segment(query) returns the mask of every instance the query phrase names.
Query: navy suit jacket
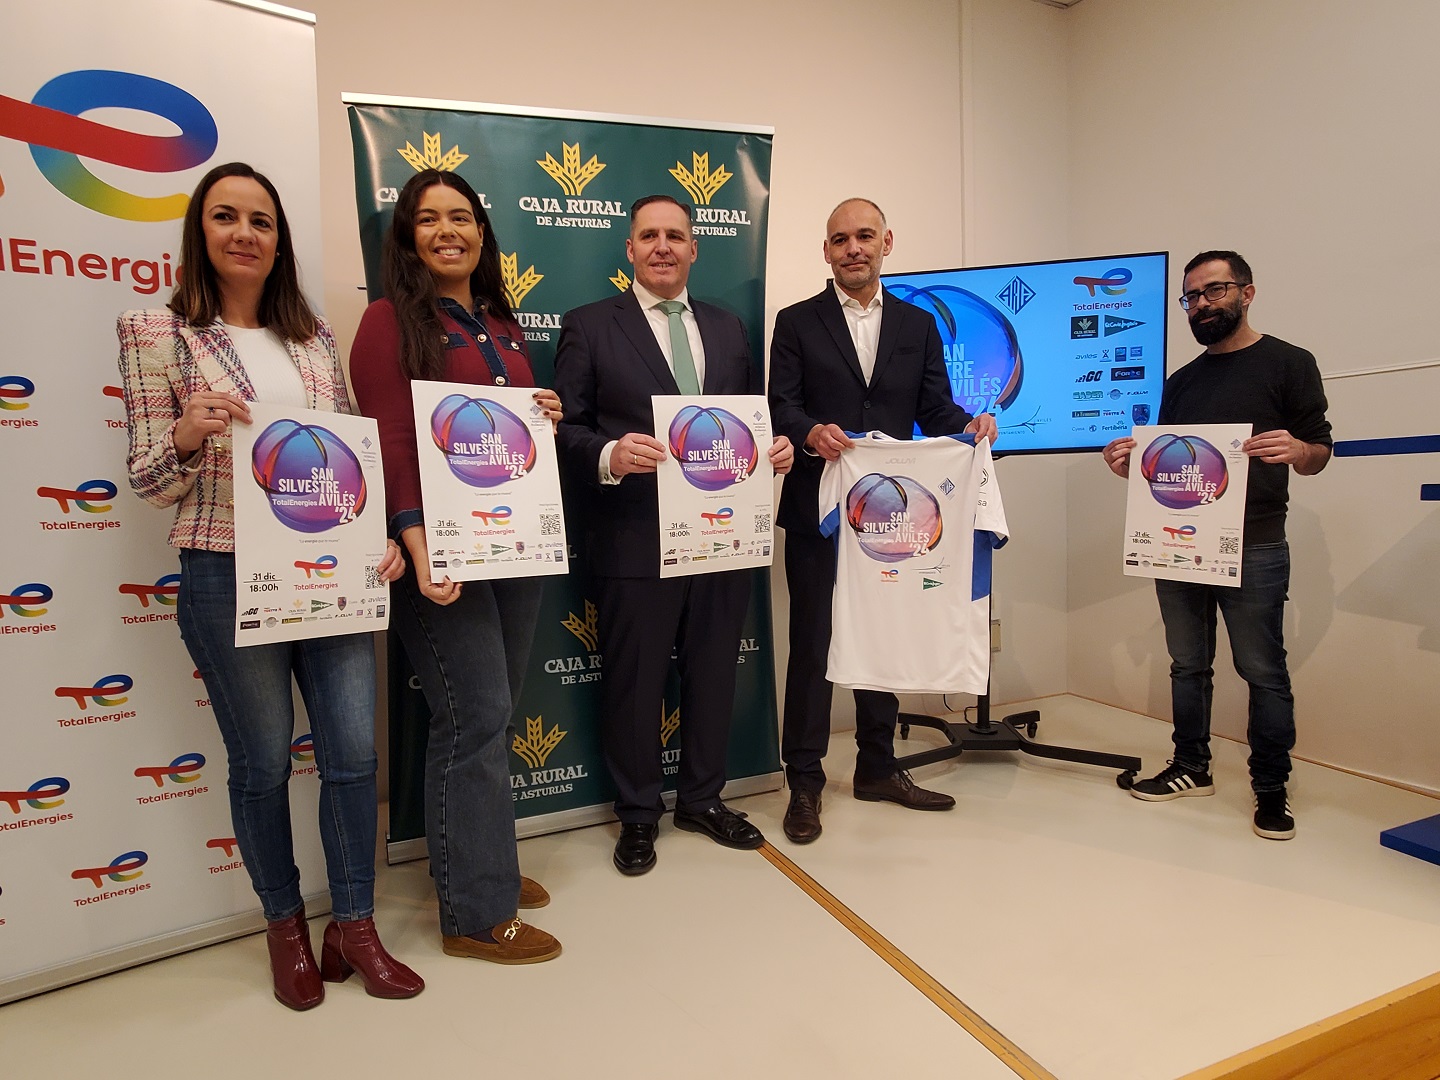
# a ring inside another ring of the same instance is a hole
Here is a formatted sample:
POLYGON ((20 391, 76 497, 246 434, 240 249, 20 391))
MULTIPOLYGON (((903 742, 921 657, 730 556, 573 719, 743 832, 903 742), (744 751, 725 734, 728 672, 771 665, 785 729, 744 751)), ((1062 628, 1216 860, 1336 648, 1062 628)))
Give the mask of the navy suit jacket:
MULTIPOLYGON (((555 388, 565 411, 557 432, 559 458, 572 494, 582 490, 588 493, 584 513, 592 569, 605 576, 659 578, 660 559, 657 485, 655 474, 629 474, 617 485, 599 484, 599 456, 605 444, 632 431, 655 435, 651 396, 681 393, 633 290, 626 293, 572 310, 564 316, 555 360, 555 388)), ((696 300, 689 297, 703 343, 705 372, 703 394, 758 394, 763 392, 742 322, 729 311, 696 300)))
POLYGON ((804 450, 806 437, 816 424, 833 423, 850 432, 880 431, 895 438, 911 439, 917 422, 926 437, 960 433, 973 417, 954 403, 938 330, 933 315, 888 293, 884 294, 875 368, 867 386, 843 311, 831 283, 818 295, 782 310, 777 316, 771 345, 769 399, 776 434, 788 436, 796 448, 794 469, 784 479, 777 524, 786 529, 819 536, 818 490, 825 459, 804 450))

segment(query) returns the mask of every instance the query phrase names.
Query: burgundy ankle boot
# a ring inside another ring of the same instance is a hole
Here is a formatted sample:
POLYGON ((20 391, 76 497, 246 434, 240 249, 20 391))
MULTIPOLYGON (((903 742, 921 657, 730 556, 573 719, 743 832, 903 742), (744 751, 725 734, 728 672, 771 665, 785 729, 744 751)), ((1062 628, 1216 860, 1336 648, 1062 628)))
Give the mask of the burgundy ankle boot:
POLYGON ((396 999, 413 997, 423 990, 425 984, 418 974, 391 956, 380 941, 372 918, 347 922, 330 921, 324 932, 321 963, 321 976, 327 982, 343 982, 352 972, 359 974, 368 994, 379 998, 396 999))
POLYGON ((270 958, 276 999, 291 1009, 303 1011, 318 1005, 324 999, 324 987, 313 954, 303 906, 300 911, 288 918, 267 924, 266 939, 270 958))

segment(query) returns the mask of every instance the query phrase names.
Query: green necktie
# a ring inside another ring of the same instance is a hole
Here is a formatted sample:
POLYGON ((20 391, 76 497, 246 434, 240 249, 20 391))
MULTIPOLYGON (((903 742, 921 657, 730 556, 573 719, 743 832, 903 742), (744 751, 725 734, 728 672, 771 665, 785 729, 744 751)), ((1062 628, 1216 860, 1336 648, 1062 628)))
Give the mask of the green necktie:
POLYGON ((699 395, 700 389, 687 331, 680 316, 686 305, 677 300, 665 300, 655 305, 667 315, 672 349, 674 375, 681 395, 699 395))

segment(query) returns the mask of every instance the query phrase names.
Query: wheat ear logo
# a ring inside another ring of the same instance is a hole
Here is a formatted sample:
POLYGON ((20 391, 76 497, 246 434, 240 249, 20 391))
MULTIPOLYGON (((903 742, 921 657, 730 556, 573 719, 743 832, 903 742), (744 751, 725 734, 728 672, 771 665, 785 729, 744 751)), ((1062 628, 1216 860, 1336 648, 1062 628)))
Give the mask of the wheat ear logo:
POLYGON ((580 144, 565 144, 562 139, 562 160, 558 162, 550 153, 536 162, 562 189, 569 196, 580 196, 587 185, 607 167, 593 154, 582 166, 580 144))
POLYGON ((570 611, 562 625, 581 641, 588 652, 594 652, 598 646, 598 608, 587 599, 584 603, 585 614, 583 620, 570 611))
POLYGON ((631 286, 631 280, 627 273, 622 269, 617 269, 616 274, 608 279, 621 293, 625 291, 631 286))
POLYGON ((544 275, 537 273, 533 265, 527 267, 523 274, 518 273, 518 252, 507 254, 501 252, 500 257, 503 281, 508 300, 512 308, 518 309, 526 295, 543 280, 544 275))
POLYGON ((408 141, 403 149, 396 151, 416 172, 431 168, 441 171, 453 171, 470 156, 461 152, 457 145, 442 153, 442 137, 440 133, 431 134, 422 132, 423 152, 419 151, 408 141))
POLYGON ((526 717, 526 732, 523 738, 517 733, 512 741, 512 750, 532 769, 538 769, 543 767, 548 757, 568 733, 553 725, 548 731, 544 730, 543 717, 538 716, 533 718, 526 717))
POLYGON ((667 714, 662 705, 660 731, 662 747, 667 747, 670 739, 678 729, 680 724, 680 711, 678 707, 671 712, 667 714))
POLYGON ((721 164, 712 172, 710 166, 708 153, 702 154, 692 152, 692 167, 688 169, 678 161, 670 173, 695 200, 698 205, 709 205, 712 198, 733 175, 721 164))

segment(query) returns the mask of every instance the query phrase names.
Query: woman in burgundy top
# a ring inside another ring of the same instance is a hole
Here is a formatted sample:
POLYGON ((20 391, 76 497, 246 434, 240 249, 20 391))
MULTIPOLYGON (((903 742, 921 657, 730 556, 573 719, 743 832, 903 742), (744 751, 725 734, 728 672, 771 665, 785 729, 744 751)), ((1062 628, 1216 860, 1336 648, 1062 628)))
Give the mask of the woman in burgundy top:
MULTIPOLYGON (((426 832, 445 953, 506 963, 530 963, 551 959, 562 951, 554 937, 515 918, 516 907, 541 907, 550 901, 544 889, 519 874, 507 753, 508 724, 523 680, 539 611, 543 583, 539 577, 460 582, 432 578, 424 528, 411 381, 422 380, 530 387, 535 381, 521 330, 505 298, 497 241, 485 210, 470 185, 456 174, 429 169, 414 175, 400 193, 383 257, 385 298, 368 306, 351 353, 351 381, 361 412, 379 421, 391 532, 409 551, 410 568, 400 582, 392 620, 432 710, 425 765, 426 832)), ((561 418, 561 402, 552 390, 538 388, 533 396, 554 423, 561 418)))

